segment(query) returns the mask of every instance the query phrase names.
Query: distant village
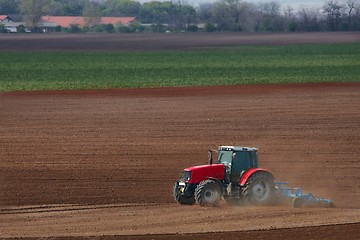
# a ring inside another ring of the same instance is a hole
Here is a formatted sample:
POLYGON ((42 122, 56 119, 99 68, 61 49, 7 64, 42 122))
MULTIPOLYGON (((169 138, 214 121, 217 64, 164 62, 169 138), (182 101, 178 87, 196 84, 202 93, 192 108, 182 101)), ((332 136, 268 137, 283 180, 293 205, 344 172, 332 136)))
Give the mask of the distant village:
MULTIPOLYGON (((102 26, 104 31, 110 32, 115 31, 115 27, 123 26, 124 27, 129 27, 131 23, 135 23, 136 19, 135 17, 102 17, 94 19, 88 19, 82 16, 43 16, 37 24, 36 30, 42 32, 60 32, 65 30, 67 31, 80 32, 82 28, 92 25, 93 26, 102 26)), ((4 29, 9 33, 27 32, 31 32, 31 29, 26 27, 26 23, 22 21, 14 21, 11 16, 7 15, 0 15, 0 24, 2 24, 4 29)))
POLYGON ((324 1, 323 6, 303 7, 295 9, 290 6, 282 6, 278 2, 270 0, 259 3, 243 0, 219 0, 214 2, 202 3, 195 7, 182 0, 156 1, 141 2, 130 0, 103 0, 99 1, 89 0, 5 0, 0 2, 0 33, 22 33, 37 32, 41 33, 54 32, 106 32, 110 33, 117 32, 124 32, 128 33, 145 31, 156 32, 191 32, 202 31, 211 32, 215 31, 250 32, 306 32, 329 31, 360 31, 360 0, 352 0, 324 1))

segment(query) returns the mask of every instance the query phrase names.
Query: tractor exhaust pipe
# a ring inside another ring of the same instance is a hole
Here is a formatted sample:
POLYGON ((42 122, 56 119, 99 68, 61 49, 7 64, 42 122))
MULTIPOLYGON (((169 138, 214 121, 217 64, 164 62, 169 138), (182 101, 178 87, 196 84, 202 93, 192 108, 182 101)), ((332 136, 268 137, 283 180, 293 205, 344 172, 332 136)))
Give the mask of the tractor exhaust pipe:
POLYGON ((209 165, 212 165, 213 163, 213 154, 211 149, 209 149, 208 152, 209 161, 209 165))

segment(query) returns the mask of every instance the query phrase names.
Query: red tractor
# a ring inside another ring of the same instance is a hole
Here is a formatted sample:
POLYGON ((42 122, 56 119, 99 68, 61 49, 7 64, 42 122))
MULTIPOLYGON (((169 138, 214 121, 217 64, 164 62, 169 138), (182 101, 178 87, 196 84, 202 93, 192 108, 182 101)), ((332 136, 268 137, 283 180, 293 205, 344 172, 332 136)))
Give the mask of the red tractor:
POLYGON ((245 147, 227 146, 220 146, 217 152, 217 158, 215 163, 213 163, 213 151, 209 150, 209 165, 196 166, 184 169, 182 178, 175 183, 173 194, 176 201, 181 204, 190 205, 196 202, 202 206, 208 206, 217 205, 222 198, 231 203, 249 203, 255 205, 267 205, 271 204, 275 201, 276 197, 274 177, 272 173, 268 170, 258 167, 257 149, 245 147))

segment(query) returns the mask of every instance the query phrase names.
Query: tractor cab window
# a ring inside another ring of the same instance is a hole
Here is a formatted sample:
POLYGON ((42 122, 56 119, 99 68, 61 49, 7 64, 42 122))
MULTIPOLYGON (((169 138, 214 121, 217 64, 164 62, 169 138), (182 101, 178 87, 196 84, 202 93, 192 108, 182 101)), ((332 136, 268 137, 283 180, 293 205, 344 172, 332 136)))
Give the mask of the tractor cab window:
POLYGON ((232 160, 232 153, 234 152, 230 151, 219 151, 218 156, 217 163, 219 164, 223 164, 227 167, 230 167, 232 160))
POLYGON ((258 167, 258 161, 257 154, 254 150, 254 152, 249 152, 250 158, 250 163, 251 167, 258 167))
POLYGON ((242 151, 244 152, 236 152, 233 158, 234 162, 232 163, 234 164, 233 168, 234 168, 241 172, 241 171, 245 171, 249 169, 251 167, 250 158, 250 153, 246 151, 242 151))
POLYGON ((225 166, 225 178, 228 183, 230 181, 231 167, 233 156, 233 152, 231 151, 219 151, 218 156, 217 163, 220 164, 224 164, 225 166))
POLYGON ((234 152, 233 158, 231 172, 231 176, 230 178, 232 183, 238 183, 242 174, 248 170, 249 168, 254 167, 253 158, 253 152, 245 151, 239 151, 235 153, 234 152))

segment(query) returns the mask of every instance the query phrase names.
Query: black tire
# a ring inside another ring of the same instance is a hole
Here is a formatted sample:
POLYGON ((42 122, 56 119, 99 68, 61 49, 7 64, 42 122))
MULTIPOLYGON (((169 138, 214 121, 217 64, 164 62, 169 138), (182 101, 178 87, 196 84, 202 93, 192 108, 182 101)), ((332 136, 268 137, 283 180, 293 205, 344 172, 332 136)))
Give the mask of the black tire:
POLYGON ((275 196, 275 185, 273 177, 269 174, 264 172, 257 172, 250 176, 245 185, 243 192, 244 197, 248 203, 252 204, 253 205, 270 205, 274 204, 275 196))
POLYGON ((206 180, 198 184, 197 188, 195 190, 195 198, 197 203, 201 206, 217 206, 219 203, 221 199, 222 195, 222 190, 218 183, 212 180, 206 180))
POLYGON ((182 205, 191 205, 195 204, 195 200, 194 195, 190 196, 184 195, 180 190, 178 182, 176 182, 174 186, 173 192, 173 196, 176 202, 182 205))

